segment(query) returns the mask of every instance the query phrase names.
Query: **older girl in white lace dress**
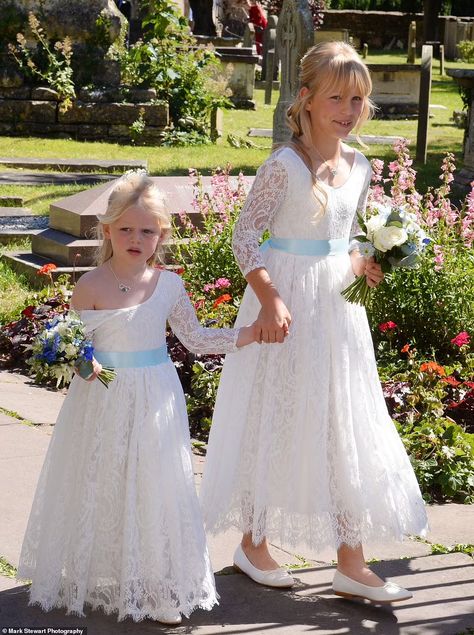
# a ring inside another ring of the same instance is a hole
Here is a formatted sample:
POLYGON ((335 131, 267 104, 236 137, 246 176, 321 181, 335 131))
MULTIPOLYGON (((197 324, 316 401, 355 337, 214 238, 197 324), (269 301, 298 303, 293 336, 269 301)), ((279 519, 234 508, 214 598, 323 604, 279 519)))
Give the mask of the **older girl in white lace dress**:
POLYGON ((216 603, 216 594, 193 476, 185 398, 174 366, 167 356, 165 336, 166 320, 187 348, 200 353, 226 353, 255 340, 252 327, 240 329, 202 329, 179 276, 153 266, 159 247, 170 231, 170 221, 158 192, 149 177, 134 173, 121 178, 110 196, 108 208, 99 225, 104 238, 97 268, 80 278, 71 300, 94 339, 95 371, 88 382, 75 376, 58 418, 37 489, 23 545, 18 578, 31 579, 30 602, 47 610, 64 606, 70 614, 84 615, 84 604, 139 621, 148 618, 175 625, 197 607, 209 609, 216 603), (117 375, 107 389, 95 379, 101 368, 100 363, 115 367, 117 375))
POLYGON ((394 601, 412 597, 409 592, 376 576, 365 564, 362 545, 366 541, 401 539, 407 534, 421 534, 426 528, 426 515, 420 491, 406 453, 386 409, 376 367, 370 331, 364 308, 345 302, 340 292, 358 275, 365 275, 371 287, 383 280, 380 266, 348 248, 356 211, 364 211, 371 174, 370 164, 362 154, 342 142, 353 128, 357 129, 370 115, 371 80, 367 69, 351 46, 340 43, 327 43, 311 48, 301 62, 300 92, 288 112, 288 122, 293 134, 290 142, 275 152, 259 170, 234 232, 234 254, 249 284, 241 304, 237 325, 257 318, 262 342, 281 342, 276 346, 254 344, 238 355, 227 356, 217 398, 201 494, 206 524, 213 533, 235 525, 245 533, 233 563, 257 582, 273 586, 292 586, 293 580, 269 555, 266 538, 288 546, 306 544, 314 553, 329 545, 337 548, 338 566, 333 587, 336 593, 364 597, 376 601, 394 601), (259 240, 266 229, 272 236, 261 250, 259 240))

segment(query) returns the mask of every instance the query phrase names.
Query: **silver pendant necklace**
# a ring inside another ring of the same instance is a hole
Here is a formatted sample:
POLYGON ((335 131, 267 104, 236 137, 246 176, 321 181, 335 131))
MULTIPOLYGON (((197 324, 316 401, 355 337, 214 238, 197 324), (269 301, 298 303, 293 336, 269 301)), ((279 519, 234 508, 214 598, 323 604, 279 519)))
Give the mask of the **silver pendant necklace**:
POLYGON ((335 167, 331 166, 323 157, 316 147, 312 146, 326 167, 333 178, 338 174, 340 159, 340 152, 337 161, 337 163, 335 167))
POLYGON ((110 260, 108 261, 109 267, 113 275, 117 282, 119 290, 123 293, 128 293, 133 288, 127 285, 126 285, 119 280, 112 267, 110 260))

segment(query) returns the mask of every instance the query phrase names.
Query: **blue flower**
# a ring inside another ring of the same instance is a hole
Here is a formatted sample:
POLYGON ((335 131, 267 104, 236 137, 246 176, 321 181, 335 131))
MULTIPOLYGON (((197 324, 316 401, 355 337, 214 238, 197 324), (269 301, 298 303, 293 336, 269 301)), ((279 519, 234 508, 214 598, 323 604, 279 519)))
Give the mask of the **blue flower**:
POLYGON ((85 342, 81 352, 81 357, 82 357, 87 361, 92 361, 93 357, 94 350, 93 345, 89 342, 85 342))

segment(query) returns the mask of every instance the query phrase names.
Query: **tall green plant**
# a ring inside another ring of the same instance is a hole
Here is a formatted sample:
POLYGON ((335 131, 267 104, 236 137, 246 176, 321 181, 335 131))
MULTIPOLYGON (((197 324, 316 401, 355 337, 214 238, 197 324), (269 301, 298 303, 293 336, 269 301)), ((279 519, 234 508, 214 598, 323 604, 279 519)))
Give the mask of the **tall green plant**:
POLYGON ((187 139, 192 142, 210 141, 208 133, 210 120, 210 114, 213 108, 229 105, 228 94, 219 82, 219 78, 222 74, 217 56, 212 49, 197 46, 196 40, 190 36, 186 21, 169 0, 153 0, 150 5, 148 16, 143 20, 144 32, 143 39, 131 46, 121 59, 123 82, 132 85, 142 85, 155 88, 158 98, 168 102, 171 120, 176 131, 180 131, 181 135, 169 135, 167 139, 168 145, 179 145, 187 139))
POLYGON ((60 108, 64 111, 70 108, 72 100, 76 97, 71 60, 73 52, 71 39, 67 36, 61 41, 57 41, 53 44, 49 40, 37 17, 30 11, 28 21, 31 32, 37 43, 37 51, 32 51, 28 46, 25 36, 21 33, 17 33, 17 45, 9 44, 9 51, 17 62, 21 70, 31 77, 45 81, 47 85, 56 90, 61 101, 60 108))

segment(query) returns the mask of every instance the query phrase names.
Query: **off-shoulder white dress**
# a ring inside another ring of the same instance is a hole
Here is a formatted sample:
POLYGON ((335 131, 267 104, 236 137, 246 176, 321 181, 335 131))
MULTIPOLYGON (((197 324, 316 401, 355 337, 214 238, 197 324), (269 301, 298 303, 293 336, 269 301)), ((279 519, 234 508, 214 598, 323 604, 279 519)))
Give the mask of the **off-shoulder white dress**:
MULTIPOLYGON (((217 601, 201 515, 194 485, 186 406, 182 388, 172 361, 153 366, 117 369, 117 376, 107 389, 98 381, 86 382, 77 377, 73 379, 57 421, 39 481, 22 549, 18 578, 32 579, 30 601, 46 610, 63 606, 71 613, 83 616, 84 604, 136 620, 159 617, 163 610, 175 609, 187 616, 196 607, 210 609, 217 601)), ((166 321, 186 346, 197 353, 234 352, 238 332, 232 329, 202 329, 178 275, 162 270, 152 296, 142 304, 125 309, 84 311, 80 314, 98 351, 143 351, 164 346, 166 321)))
MULTIPOLYGON (((214 533, 234 526, 252 532, 255 543, 266 537, 287 546, 306 544, 315 552, 329 546, 403 538, 407 534, 422 534, 426 527, 426 515, 419 487, 405 450, 388 413, 377 372, 372 341, 365 310, 344 300, 340 292, 354 279, 348 253, 326 256, 295 255, 271 248, 259 250, 259 240, 265 229, 276 238, 328 240, 350 238, 357 209, 364 210, 371 173, 369 162, 357 150, 348 180, 338 188, 327 187, 328 202, 324 214, 318 216, 310 172, 294 150, 285 148, 272 155, 259 170, 234 232, 234 253, 244 275, 264 265, 292 316, 290 334, 283 344, 252 344, 240 353, 226 357, 211 430, 201 495, 206 525, 214 533)), ((256 318, 261 307, 252 289, 247 286, 236 324, 247 324, 256 318)))

